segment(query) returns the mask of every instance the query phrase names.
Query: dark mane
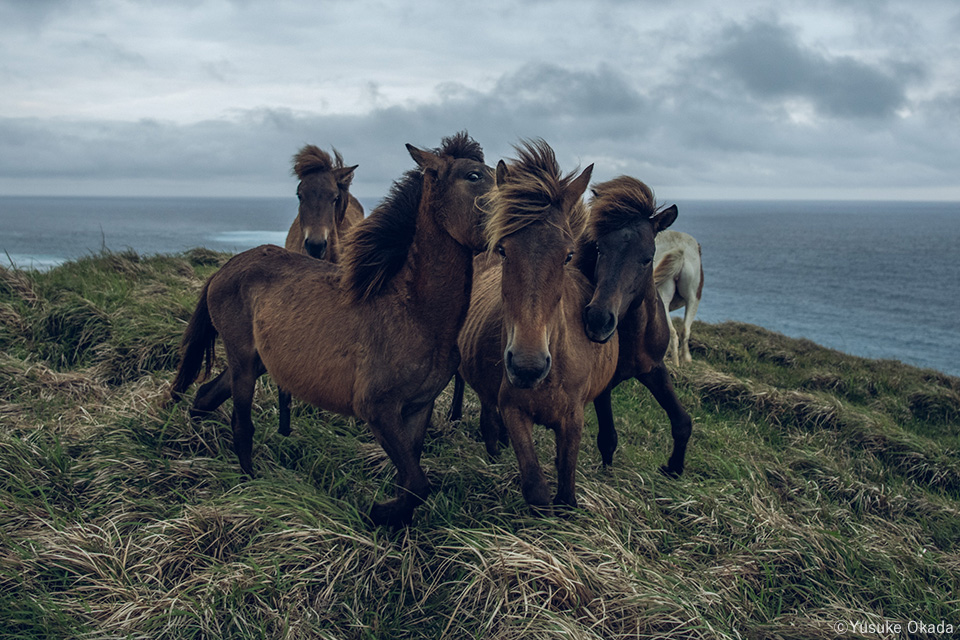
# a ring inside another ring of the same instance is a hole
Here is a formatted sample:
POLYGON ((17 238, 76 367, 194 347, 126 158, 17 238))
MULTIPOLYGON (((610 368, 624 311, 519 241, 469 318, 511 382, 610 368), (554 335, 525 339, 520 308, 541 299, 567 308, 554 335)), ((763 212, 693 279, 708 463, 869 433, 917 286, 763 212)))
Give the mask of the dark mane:
POLYGON ((327 172, 337 169, 343 169, 343 159, 340 153, 333 147, 333 158, 327 153, 316 146, 308 144, 301 148, 299 152, 292 157, 293 165, 292 173, 301 180, 306 175, 311 173, 324 171, 327 172))
POLYGON ((602 236, 653 218, 658 212, 653 190, 640 180, 629 176, 621 176, 597 185, 592 189, 594 196, 590 203, 590 221, 580 239, 576 253, 576 267, 592 281, 595 276, 597 257, 596 240, 602 236))
POLYGON ((601 236, 654 217, 658 212, 653 190, 640 180, 629 176, 620 176, 609 181, 598 184, 592 189, 594 197, 590 204, 591 213, 587 236, 594 241, 601 236))
POLYGON ((491 251, 501 239, 537 222, 551 222, 568 227, 573 238, 579 237, 586 223, 587 213, 580 199, 566 219, 553 221, 548 219, 563 202, 566 190, 576 176, 576 171, 562 177, 553 149, 543 140, 538 139, 531 141, 524 141, 515 147, 518 157, 510 162, 508 178, 505 183, 492 192, 487 204, 489 213, 486 229, 491 251))
MULTIPOLYGON (((394 182, 387 196, 365 219, 353 227, 344 241, 343 268, 343 281, 348 295, 357 303, 379 295, 404 265, 415 235, 417 214, 423 193, 423 172, 414 168, 394 182)), ((433 154, 458 159, 467 159, 483 162, 483 150, 465 131, 442 139, 440 147, 432 150, 433 154)))

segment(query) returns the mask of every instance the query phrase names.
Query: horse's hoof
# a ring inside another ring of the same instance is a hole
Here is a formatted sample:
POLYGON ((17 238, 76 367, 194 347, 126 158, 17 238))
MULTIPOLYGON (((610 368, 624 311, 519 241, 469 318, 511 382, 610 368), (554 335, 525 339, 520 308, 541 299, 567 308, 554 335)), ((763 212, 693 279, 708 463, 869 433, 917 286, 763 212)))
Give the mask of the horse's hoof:
POLYGON ((291 431, 290 427, 281 427, 278 429, 278 433, 283 436, 287 437, 291 435, 291 431))
POLYGON ((397 528, 408 526, 412 521, 413 510, 400 505, 400 500, 395 499, 381 503, 374 503, 370 511, 369 518, 372 523, 376 526, 383 526, 397 528))
POLYGON ((666 465, 662 465, 659 469, 661 474, 666 477, 672 479, 677 479, 683 474, 683 470, 681 467, 679 470, 673 469, 666 465))

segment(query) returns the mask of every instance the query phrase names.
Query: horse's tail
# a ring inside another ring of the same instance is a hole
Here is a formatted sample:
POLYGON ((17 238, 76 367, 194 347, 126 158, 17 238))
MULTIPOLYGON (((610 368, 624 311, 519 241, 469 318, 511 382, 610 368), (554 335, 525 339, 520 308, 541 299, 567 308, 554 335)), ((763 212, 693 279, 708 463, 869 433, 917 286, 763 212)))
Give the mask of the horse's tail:
POLYGON ((664 255, 660 262, 655 267, 653 276, 654 280, 654 285, 659 289, 663 283, 677 278, 683 265, 683 256, 681 252, 677 251, 671 251, 664 255))
POLYGON ((170 397, 173 402, 178 401, 181 395, 200 375, 201 368, 205 365, 204 378, 208 377, 212 367, 215 344, 218 333, 211 320, 207 303, 207 296, 210 280, 208 279, 201 291, 198 303, 188 323, 181 342, 180 349, 181 359, 176 376, 171 385, 170 397))

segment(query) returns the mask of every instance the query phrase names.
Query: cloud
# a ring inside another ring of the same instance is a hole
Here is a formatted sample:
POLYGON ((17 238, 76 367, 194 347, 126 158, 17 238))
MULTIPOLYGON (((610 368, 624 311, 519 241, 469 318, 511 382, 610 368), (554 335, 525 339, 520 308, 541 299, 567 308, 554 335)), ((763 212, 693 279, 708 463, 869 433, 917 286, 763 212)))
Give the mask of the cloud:
POLYGON ((883 66, 863 62, 848 56, 832 56, 802 45, 794 31, 779 24, 759 21, 746 25, 731 25, 724 31, 722 40, 714 51, 704 56, 704 61, 715 65, 723 80, 734 82, 760 99, 806 99, 823 115, 844 118, 884 118, 893 116, 907 102, 906 91, 909 82, 921 75, 917 66, 900 63, 883 66))

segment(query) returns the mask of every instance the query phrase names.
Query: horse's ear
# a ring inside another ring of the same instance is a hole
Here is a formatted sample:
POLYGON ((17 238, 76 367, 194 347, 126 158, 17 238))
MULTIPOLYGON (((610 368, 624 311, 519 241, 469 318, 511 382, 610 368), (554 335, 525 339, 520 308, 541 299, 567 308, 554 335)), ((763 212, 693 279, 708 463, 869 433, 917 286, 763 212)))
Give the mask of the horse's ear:
POLYGON ((435 171, 439 168, 439 157, 436 155, 428 151, 419 149, 408 143, 406 147, 411 156, 419 167, 425 171, 431 169, 435 171))
POLYGON ((678 214, 678 207, 674 204, 660 212, 654 216, 654 222, 657 234, 658 233, 671 226, 677 218, 678 214))
POLYGON ((340 169, 335 171, 334 173, 337 184, 342 187, 348 187, 352 182, 354 172, 359 165, 353 165, 353 166, 340 169))
POLYGON ((508 168, 505 162, 501 159, 497 164, 496 173, 496 184, 498 188, 502 186, 506 181, 509 174, 508 168))
POLYGON ((577 201, 583 194, 589 185, 594 167, 594 164, 591 164, 576 178, 570 183, 564 196, 565 204, 571 204, 577 201))

